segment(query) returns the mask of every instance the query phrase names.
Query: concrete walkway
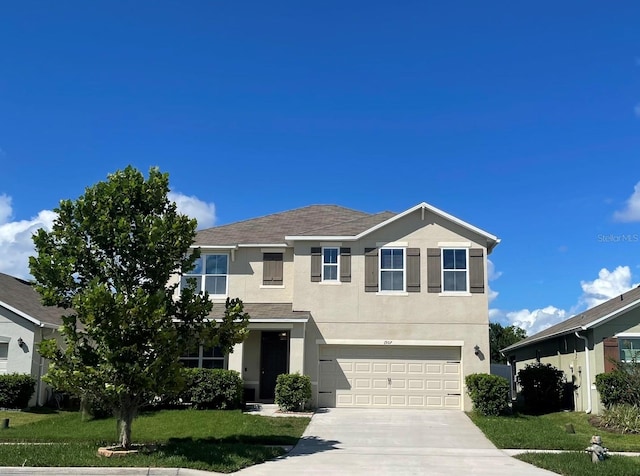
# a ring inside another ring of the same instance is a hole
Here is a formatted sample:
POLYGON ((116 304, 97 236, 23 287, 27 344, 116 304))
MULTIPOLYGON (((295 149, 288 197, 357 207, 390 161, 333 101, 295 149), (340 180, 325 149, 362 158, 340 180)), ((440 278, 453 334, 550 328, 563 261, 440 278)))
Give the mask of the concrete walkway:
MULTIPOLYGON (((510 457, 505 451, 496 449, 463 412, 454 411, 341 409, 323 409, 316 413, 298 444, 287 454, 273 461, 247 468, 234 474, 241 476, 333 475, 437 475, 466 474, 477 476, 548 476, 556 474, 540 469, 510 457)), ((211 476, 216 473, 185 469, 153 468, 34 468, 2 467, 0 471, 2 475, 24 475, 143 476, 211 476)), ((256 413, 275 416, 276 408, 270 405, 255 409, 256 413)))

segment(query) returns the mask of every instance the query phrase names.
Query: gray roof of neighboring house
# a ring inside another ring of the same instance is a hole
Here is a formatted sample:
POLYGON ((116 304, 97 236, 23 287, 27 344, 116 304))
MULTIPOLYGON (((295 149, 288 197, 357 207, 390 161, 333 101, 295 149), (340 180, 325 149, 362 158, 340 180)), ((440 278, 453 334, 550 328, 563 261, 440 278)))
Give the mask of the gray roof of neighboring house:
MULTIPOLYGON (((309 319, 310 313, 306 311, 294 311, 292 303, 243 303, 245 312, 249 314, 250 320, 271 319, 309 319)), ((225 306, 223 303, 215 303, 209 317, 212 318, 221 318, 224 316, 225 306)))
POLYGON ((217 245, 260 244, 275 244, 284 243, 286 235, 313 235, 317 233, 339 236, 350 236, 355 235, 372 227, 395 215, 390 212, 371 214, 334 205, 314 205, 291 210, 198 231, 194 246, 217 245))
POLYGON ((594 327, 612 318, 616 317, 631 307, 640 306, 640 285, 599 305, 573 316, 566 320, 524 339, 517 343, 503 349, 502 352, 506 352, 530 345, 531 344, 562 335, 568 334, 594 327))
POLYGON ((58 326, 62 324, 62 317, 65 313, 64 309, 56 307, 51 307, 42 305, 40 296, 31 283, 25 280, 2 273, 0 273, 0 307, 4 304, 24 314, 37 321, 58 326))

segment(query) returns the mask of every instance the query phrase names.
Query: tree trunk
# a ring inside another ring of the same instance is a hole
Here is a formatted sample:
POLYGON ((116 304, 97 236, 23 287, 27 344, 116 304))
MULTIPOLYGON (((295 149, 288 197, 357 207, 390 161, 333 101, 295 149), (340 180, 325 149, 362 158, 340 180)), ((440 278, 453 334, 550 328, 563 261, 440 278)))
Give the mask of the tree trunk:
POLYGON ((118 413, 119 432, 120 444, 122 448, 127 449, 131 448, 131 435, 132 423, 136 413, 137 407, 130 403, 126 404, 122 403, 118 413))

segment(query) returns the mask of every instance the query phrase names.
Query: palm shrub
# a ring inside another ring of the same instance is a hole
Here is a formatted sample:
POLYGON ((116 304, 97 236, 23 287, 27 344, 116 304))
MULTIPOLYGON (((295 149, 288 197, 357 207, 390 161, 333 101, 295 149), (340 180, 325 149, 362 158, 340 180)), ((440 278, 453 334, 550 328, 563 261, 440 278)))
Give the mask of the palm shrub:
POLYGON ((499 415, 509 408, 510 399, 509 394, 509 383, 507 379, 496 375, 484 374, 470 374, 465 379, 468 393, 473 403, 474 410, 485 416, 495 416, 499 415))
POLYGON ((27 407, 32 396, 35 390, 35 380, 30 374, 20 374, 14 373, 12 374, 0 375, 0 408, 22 409, 27 407))
POLYGON ((279 406, 282 411, 298 411, 303 409, 312 396, 311 387, 311 381, 309 376, 298 373, 292 374, 284 374, 278 375, 276 382, 275 395, 275 403, 279 406))
POLYGON ((625 433, 640 433, 640 408, 636 405, 624 404, 614 404, 604 410, 600 418, 600 423, 607 428, 625 433))
POLYGON ((518 372, 517 380, 522 389, 521 394, 524 400, 525 411, 532 414, 543 414, 558 411, 562 408, 563 394, 566 381, 563 372, 550 364, 539 363, 529 364, 518 372))

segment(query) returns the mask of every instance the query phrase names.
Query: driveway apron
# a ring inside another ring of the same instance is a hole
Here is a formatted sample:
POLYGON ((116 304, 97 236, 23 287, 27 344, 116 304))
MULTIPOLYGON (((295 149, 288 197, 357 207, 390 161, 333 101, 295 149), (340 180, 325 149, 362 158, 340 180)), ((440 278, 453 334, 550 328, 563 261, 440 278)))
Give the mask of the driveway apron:
POLYGON ((555 474, 512 458, 491 443, 462 411, 446 411, 359 409, 341 409, 324 409, 315 414, 300 441, 288 454, 276 460, 242 470, 235 474, 243 476, 316 474, 320 475, 445 475, 458 474, 502 476, 538 476, 555 474))

